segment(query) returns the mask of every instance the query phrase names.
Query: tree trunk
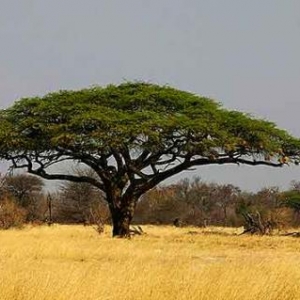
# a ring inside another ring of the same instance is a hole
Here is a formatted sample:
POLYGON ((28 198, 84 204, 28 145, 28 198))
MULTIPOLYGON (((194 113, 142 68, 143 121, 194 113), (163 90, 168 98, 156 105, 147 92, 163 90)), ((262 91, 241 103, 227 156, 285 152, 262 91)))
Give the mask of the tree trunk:
POLYGON ((223 221, 225 227, 226 226, 228 225, 227 218, 227 206, 223 206, 223 207, 224 223, 223 221))
POLYGON ((121 201, 120 206, 112 205, 110 206, 110 210, 111 214, 113 230, 112 233, 113 237, 118 237, 123 238, 130 237, 130 225, 133 217, 135 206, 135 202, 136 201, 132 200, 129 202, 121 201))

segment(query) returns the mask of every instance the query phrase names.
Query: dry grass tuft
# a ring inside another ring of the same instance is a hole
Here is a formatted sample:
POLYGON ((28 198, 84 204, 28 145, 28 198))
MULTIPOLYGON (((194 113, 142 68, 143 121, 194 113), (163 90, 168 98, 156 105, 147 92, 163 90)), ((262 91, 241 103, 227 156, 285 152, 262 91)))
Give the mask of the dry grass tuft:
POLYGON ((101 237, 92 228, 80 226, 55 226, 27 227, 23 230, 0 231, 1 246, 0 251, 0 299, 10 300, 85 299, 96 300, 135 299, 170 299, 174 300, 209 299, 215 300, 220 299, 265 299, 300 299, 300 239, 289 237, 281 237, 237 236, 238 230, 218 228, 205 229, 144 226, 147 235, 137 236, 130 240, 111 239, 109 227, 101 237))

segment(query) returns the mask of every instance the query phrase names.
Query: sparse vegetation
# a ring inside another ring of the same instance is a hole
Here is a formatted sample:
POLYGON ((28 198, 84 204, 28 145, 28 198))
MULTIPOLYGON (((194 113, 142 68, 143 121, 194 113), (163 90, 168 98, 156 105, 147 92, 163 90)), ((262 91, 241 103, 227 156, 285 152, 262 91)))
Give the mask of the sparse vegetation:
MULTIPOLYGON (((270 233, 271 229, 290 227, 296 227, 300 225, 298 204, 299 192, 295 188, 296 182, 292 182, 290 190, 280 191, 277 187, 265 188, 255 193, 245 192, 234 186, 212 183, 207 183, 196 177, 192 179, 185 179, 171 185, 156 187, 144 195, 137 204, 135 217, 132 225, 141 224, 174 225, 179 227, 186 226, 197 226, 201 227, 212 226, 225 226, 238 227, 244 225, 246 230, 251 233, 270 233)), ((25 222, 38 224, 45 223, 76 224, 93 225, 97 232, 101 233, 105 224, 111 224, 109 209, 102 193, 87 183, 80 183, 66 182, 56 192, 46 193, 41 190, 42 185, 34 180, 29 176, 24 174, 15 176, 10 175, 8 179, 4 176, 0 176, 0 202, 7 207, 8 203, 16 211, 22 212, 21 219, 25 218, 25 222), (18 190, 26 190, 26 197, 21 197, 27 201, 20 201, 18 190), (12 183, 18 183, 13 189, 12 183)))

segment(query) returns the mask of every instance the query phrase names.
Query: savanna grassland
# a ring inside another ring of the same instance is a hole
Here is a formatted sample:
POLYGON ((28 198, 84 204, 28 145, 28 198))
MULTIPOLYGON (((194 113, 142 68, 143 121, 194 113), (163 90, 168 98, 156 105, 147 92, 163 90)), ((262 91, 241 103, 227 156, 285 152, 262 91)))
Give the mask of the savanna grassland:
POLYGON ((236 236, 242 230, 236 229, 206 228, 208 229, 145 226, 144 230, 147 234, 129 239, 114 239, 110 237, 110 228, 106 228, 104 235, 98 235, 92 227, 53 225, 55 226, 27 227, 22 230, 14 230, 0 231, 0 299, 10 300, 77 299, 123 299, 173 299, 282 299, 300 299, 300 239, 280 236, 236 236))

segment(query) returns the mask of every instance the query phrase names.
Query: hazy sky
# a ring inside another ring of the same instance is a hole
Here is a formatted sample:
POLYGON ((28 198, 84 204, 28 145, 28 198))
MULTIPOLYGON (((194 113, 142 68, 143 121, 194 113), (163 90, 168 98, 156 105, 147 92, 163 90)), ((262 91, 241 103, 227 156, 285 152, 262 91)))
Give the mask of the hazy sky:
MULTIPOLYGON (((300 109, 300 0, 217 0, 150 0, 105 0, 53 0, 49 1, 31 0, 22 1, 0 0, 0 108, 8 107, 17 99, 24 96, 42 95, 50 91, 61 89, 76 89, 96 84, 118 83, 127 80, 142 80, 163 84, 167 84, 219 100, 225 107, 250 112, 255 115, 272 120, 295 135, 300 136, 300 120, 298 116, 300 109)), ((217 167, 202 167, 189 174, 201 176, 204 180, 236 184, 245 189, 255 190, 264 186, 279 185, 286 188, 291 180, 300 180, 300 167, 287 167, 279 169, 256 167, 219 166, 217 167)))

